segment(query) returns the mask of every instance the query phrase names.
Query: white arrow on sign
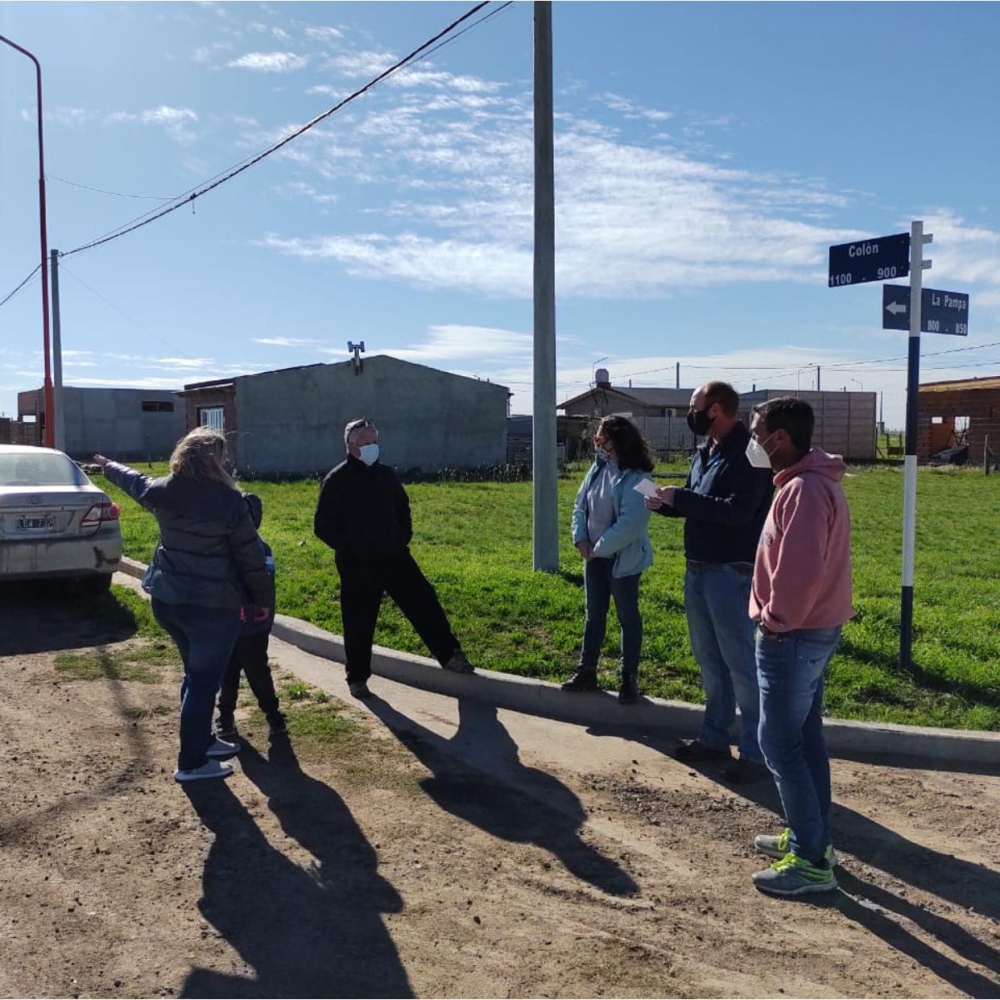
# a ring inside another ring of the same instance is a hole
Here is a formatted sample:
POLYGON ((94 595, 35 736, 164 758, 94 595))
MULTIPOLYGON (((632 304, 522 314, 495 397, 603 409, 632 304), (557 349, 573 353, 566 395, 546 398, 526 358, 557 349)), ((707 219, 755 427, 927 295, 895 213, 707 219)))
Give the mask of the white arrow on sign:
POLYGON ((894 315, 907 312, 907 305, 904 303, 898 303, 894 301, 889 303, 886 307, 886 311, 888 311, 894 315))

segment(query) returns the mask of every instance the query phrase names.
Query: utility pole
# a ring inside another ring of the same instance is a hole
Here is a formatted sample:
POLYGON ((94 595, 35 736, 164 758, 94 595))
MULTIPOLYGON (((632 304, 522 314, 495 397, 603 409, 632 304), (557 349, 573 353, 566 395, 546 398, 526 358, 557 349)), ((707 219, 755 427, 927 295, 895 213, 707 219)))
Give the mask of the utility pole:
POLYGON ((552 38, 551 1, 538 0, 534 4, 534 265, 533 274, 534 320, 533 417, 533 568, 537 571, 557 572, 559 564, 558 521, 558 476, 556 450, 556 380, 554 219, 554 184, 552 38))
POLYGON ((47 228, 43 132, 42 81, 40 62, 33 54, 8 38, 0 34, 0 41, 29 58, 35 67, 36 80, 38 158, 39 179, 38 184, 40 240, 40 271, 42 295, 43 349, 44 378, 43 385, 44 412, 45 418, 44 445, 52 448, 54 441, 53 430, 54 406, 50 367, 50 345, 47 228))
POLYGON ((680 363, 676 361, 675 366, 675 388, 678 389, 680 388, 680 363))
POLYGON ((65 418, 63 410, 63 388, 60 305, 58 275, 58 263, 59 251, 53 248, 50 252, 51 270, 52 332, 52 352, 54 385, 53 390, 54 413, 52 422, 54 437, 54 447, 65 452, 65 418))

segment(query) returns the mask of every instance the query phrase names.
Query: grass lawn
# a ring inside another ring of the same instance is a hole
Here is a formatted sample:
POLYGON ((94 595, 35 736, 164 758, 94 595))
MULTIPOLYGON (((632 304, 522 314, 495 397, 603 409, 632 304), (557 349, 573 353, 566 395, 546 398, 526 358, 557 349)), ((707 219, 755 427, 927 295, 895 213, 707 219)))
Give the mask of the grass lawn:
MULTIPOLYGON (((853 467, 844 483, 853 519, 855 619, 845 627, 843 643, 828 672, 827 713, 838 717, 1000 731, 1000 599, 997 538, 993 531, 1000 476, 986 477, 976 469, 919 470, 913 668, 905 673, 898 665, 903 473, 902 466, 853 467)), ((452 483, 408 485, 414 524, 413 554, 436 588, 469 657, 481 667, 553 680, 567 677, 575 664, 584 625, 581 563, 569 537, 570 507, 584 470, 579 467, 560 480, 560 572, 552 575, 532 572, 532 485, 528 483, 452 483)), ((265 508, 261 532, 276 552, 278 610, 340 633, 337 573, 332 552, 314 537, 311 526, 319 482, 304 480, 284 483, 244 482, 242 487, 260 494, 265 508)), ((682 521, 654 516, 650 524, 657 562, 644 576, 639 597, 646 628, 640 682, 645 694, 701 702, 699 673, 689 650, 683 604, 682 521)), ((128 555, 148 563, 158 534, 154 519, 108 484, 123 505, 122 523, 128 555)), ((377 644, 427 655, 419 638, 391 602, 385 603, 376 635, 377 644)), ((610 627, 601 676, 609 688, 616 683, 617 627, 610 627)), ((660 466, 658 473, 681 471, 685 466, 660 466)), ((161 475, 166 467, 155 464, 147 472, 161 475)))

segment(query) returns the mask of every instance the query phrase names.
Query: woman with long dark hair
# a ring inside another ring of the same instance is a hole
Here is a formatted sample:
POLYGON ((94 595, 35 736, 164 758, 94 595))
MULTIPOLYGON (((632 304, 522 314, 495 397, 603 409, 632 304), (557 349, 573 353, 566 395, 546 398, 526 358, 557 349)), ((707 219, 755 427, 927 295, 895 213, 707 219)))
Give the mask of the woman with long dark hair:
POLYGON ((645 507, 643 495, 635 488, 655 468, 648 447, 637 427, 624 416, 612 416, 603 418, 594 437, 595 459, 575 498, 572 520, 572 538, 584 561, 586 616, 580 661, 572 678, 562 685, 564 691, 578 692, 598 690, 597 667, 606 632, 607 615, 612 597, 621 629, 621 665, 618 701, 626 705, 638 700, 638 672, 642 641, 642 621, 637 600, 641 573, 653 563, 653 553, 648 531, 649 512, 645 507))
POLYGON ((185 668, 181 691, 180 748, 175 779, 180 782, 229 776, 233 768, 219 760, 239 752, 239 745, 214 738, 210 729, 217 691, 240 628, 240 607, 253 602, 266 617, 274 603, 273 583, 244 497, 226 467, 224 436, 206 428, 195 429, 178 442, 170 460, 170 475, 156 480, 102 455, 93 456, 108 478, 155 516, 160 529, 160 539, 142 585, 150 595, 154 617, 177 644, 185 668))

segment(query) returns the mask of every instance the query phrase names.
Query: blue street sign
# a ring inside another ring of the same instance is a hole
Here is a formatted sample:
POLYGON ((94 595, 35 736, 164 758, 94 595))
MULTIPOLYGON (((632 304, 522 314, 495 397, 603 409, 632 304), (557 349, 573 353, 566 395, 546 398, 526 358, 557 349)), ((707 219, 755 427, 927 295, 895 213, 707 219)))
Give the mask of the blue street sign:
POLYGON ((910 233, 903 233, 829 247, 829 287, 834 287, 906 277, 909 273, 910 233))
MULTIPOLYGON (((921 332, 968 336, 969 294, 927 288, 921 288, 921 332)), ((911 290, 909 286, 885 285, 883 289, 882 329, 910 330, 910 312, 911 290)))

